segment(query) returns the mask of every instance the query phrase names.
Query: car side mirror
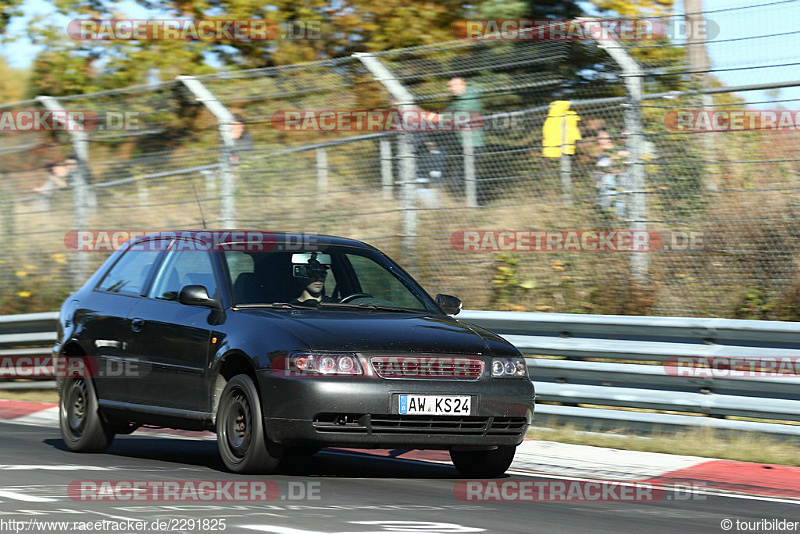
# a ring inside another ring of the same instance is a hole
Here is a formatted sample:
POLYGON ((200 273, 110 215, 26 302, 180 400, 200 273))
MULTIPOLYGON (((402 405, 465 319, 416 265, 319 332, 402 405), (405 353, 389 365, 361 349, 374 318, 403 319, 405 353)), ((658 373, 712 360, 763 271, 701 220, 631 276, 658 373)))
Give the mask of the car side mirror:
POLYGON ((193 306, 202 306, 212 308, 219 308, 219 304, 216 299, 209 297, 207 290, 203 285, 187 285, 182 288, 179 294, 178 300, 182 304, 193 306))
POLYGON ((436 294, 435 300, 438 306, 448 315, 456 315, 462 310, 462 301, 458 298, 454 296, 443 294, 436 294))

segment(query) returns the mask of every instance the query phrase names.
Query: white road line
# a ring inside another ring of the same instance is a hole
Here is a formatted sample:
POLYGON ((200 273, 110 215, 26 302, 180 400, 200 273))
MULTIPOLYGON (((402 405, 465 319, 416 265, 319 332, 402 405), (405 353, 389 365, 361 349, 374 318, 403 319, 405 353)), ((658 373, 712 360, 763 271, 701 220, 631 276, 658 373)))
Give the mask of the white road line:
POLYGON ((117 470, 117 468, 98 466, 66 465, 37 465, 15 464, 0 464, 0 471, 26 471, 35 470, 58 471, 108 471, 117 470))
MULTIPOLYGON (((800 499, 763 496, 734 493, 729 493, 722 490, 692 488, 691 486, 683 486, 677 485, 682 493, 687 493, 748 500, 753 500, 800 505, 800 499)), ((614 483, 620 486, 633 486, 640 484, 649 483, 645 480, 635 481, 617 481, 605 479, 578 477, 574 477, 559 475, 551 475, 543 473, 535 473, 511 470, 505 472, 510 475, 537 478, 542 478, 560 480, 589 481, 603 483, 614 483)), ((650 483, 654 489, 662 489, 670 491, 677 491, 676 487, 654 483, 650 483)), ((697 482, 702 485, 702 480, 697 482)))
POLYGON ((15 492, 7 491, 0 490, 0 498, 4 498, 28 502, 55 502, 59 500, 57 499, 50 498, 46 497, 40 497, 31 495, 27 495, 15 492))

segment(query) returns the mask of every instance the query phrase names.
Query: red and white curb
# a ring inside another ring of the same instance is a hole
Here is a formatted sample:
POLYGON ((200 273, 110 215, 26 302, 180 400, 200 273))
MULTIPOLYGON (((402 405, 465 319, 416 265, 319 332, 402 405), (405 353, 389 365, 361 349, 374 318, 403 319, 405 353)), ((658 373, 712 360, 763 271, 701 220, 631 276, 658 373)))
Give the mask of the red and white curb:
MULTIPOLYGON (((526 439, 518 448, 511 470, 519 473, 631 482, 635 481, 666 485, 701 485, 711 490, 761 496, 800 499, 800 467, 703 458, 699 457, 625 450, 526 439)), ((38 426, 56 427, 58 423, 58 406, 54 404, 0 400, 0 421, 38 426)), ((390 457, 431 462, 450 463, 449 454, 445 451, 428 450, 398 451, 358 449, 352 451, 380 457, 390 457)), ((214 433, 204 432, 141 429, 136 432, 156 436, 214 440, 214 433)))

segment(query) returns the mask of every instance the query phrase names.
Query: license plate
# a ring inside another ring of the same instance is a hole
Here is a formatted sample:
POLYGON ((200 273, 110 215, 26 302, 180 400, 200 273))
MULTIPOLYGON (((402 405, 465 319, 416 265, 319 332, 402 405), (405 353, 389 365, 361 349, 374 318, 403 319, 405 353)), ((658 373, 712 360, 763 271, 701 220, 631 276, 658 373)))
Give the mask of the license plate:
POLYGON ((466 416, 470 415, 471 405, 471 398, 468 396, 429 396, 423 395, 401 394, 399 397, 399 414, 406 414, 433 415, 462 415, 466 416))

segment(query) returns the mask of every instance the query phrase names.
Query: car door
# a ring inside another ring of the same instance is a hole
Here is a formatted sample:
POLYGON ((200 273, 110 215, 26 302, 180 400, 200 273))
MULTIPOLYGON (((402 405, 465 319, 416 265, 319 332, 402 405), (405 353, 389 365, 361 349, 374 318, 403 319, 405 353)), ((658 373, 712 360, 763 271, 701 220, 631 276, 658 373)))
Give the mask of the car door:
POLYGON ((82 329, 80 336, 86 340, 90 356, 94 356, 98 367, 93 370, 93 380, 99 399, 122 402, 128 400, 131 381, 137 380, 139 371, 129 360, 127 351, 130 332, 127 323, 129 313, 139 300, 165 243, 154 241, 143 247, 129 248, 113 265, 76 312, 81 318, 82 329))
POLYGON ((204 307, 183 305, 178 302, 179 291, 186 285, 204 285, 211 297, 217 293, 217 282, 209 252, 194 246, 182 246, 180 239, 172 244, 154 277, 146 298, 139 300, 130 312, 129 321, 133 329, 128 351, 144 370, 141 380, 130 396, 132 403, 197 413, 173 413, 180 416, 195 417, 208 410, 208 393, 204 387, 207 364, 211 348, 210 338, 214 322, 220 312, 204 307))

